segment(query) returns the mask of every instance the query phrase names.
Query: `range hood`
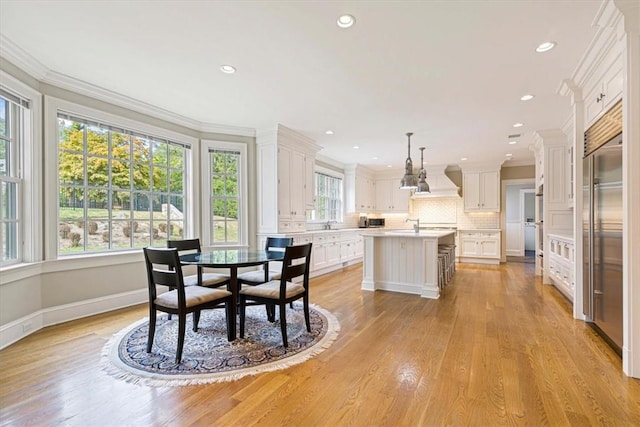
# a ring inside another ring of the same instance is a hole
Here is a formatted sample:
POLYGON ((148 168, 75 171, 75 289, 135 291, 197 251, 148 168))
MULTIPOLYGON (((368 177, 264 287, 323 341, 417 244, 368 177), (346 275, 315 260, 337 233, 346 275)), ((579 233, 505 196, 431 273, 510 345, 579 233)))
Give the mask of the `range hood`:
POLYGON ((420 193, 411 195, 413 199, 422 198, 453 197, 460 197, 459 192, 459 188, 445 173, 446 165, 442 165, 440 166, 429 166, 425 168, 427 173, 427 182, 430 188, 430 193, 420 193))

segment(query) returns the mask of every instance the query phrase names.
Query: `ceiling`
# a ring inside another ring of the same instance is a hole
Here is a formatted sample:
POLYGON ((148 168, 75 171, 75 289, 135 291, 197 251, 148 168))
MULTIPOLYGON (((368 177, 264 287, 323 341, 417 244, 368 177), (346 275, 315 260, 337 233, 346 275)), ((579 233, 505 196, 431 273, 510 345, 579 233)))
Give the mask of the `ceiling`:
POLYGON ((504 162, 507 153, 514 154, 510 164, 533 162, 533 154, 528 148, 536 130, 561 128, 570 115, 570 99, 556 94, 562 79, 570 77, 597 31, 591 26, 601 1, 578 0, 442 1, 81 1, 0 1, 0 34, 52 73, 67 76, 207 124, 265 129, 280 123, 315 140, 323 149, 319 154, 346 164, 359 163, 375 168, 403 167, 407 151, 407 132, 413 132, 411 155, 415 166, 419 166, 419 146, 425 146, 425 165, 462 164, 465 156, 468 162, 504 162), (346 13, 355 16, 356 24, 347 30, 336 26, 337 17, 346 13), (544 41, 556 41, 558 47, 544 54, 534 51, 544 41), (223 74, 219 68, 226 63, 238 69, 235 74, 223 74), (521 134, 514 146, 507 143, 511 134, 521 134), (520 96, 530 93, 536 98, 523 102, 520 96), (523 127, 512 128, 519 121, 523 127))

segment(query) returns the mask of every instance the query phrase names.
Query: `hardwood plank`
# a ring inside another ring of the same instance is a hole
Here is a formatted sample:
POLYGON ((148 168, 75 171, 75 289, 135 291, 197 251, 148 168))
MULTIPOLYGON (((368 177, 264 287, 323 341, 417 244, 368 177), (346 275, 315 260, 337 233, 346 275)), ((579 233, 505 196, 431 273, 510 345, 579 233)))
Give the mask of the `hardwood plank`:
POLYGON ((0 351, 0 425, 203 425, 374 425, 379 426, 484 425, 640 425, 640 380, 623 376, 620 359, 586 323, 572 319, 571 305, 553 286, 543 285, 530 264, 510 263, 497 266, 459 265, 454 278, 438 301, 405 294, 360 291, 362 269, 357 265, 311 280, 311 301, 335 314, 342 327, 338 338, 330 348, 309 361, 284 370, 247 377, 233 382, 186 387, 151 388, 119 381, 99 369, 100 351, 111 335, 148 314, 146 304, 46 328, 0 351))

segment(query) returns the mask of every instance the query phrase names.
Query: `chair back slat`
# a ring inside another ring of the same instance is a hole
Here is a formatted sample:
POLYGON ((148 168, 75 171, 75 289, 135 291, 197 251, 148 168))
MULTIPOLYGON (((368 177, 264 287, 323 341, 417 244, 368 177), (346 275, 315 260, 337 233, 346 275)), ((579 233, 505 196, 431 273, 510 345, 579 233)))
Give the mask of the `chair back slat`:
POLYGON ((281 276, 280 293, 282 298, 286 293, 286 283, 289 282, 298 277, 303 276, 303 287, 308 290, 310 261, 311 255, 312 243, 304 244, 303 245, 291 246, 286 247, 283 262, 283 267, 281 276), (299 260, 304 262, 295 262, 299 260))
POLYGON ((176 240, 167 240, 167 248, 176 248, 180 252, 190 250, 198 252, 201 252, 201 246, 199 238, 194 239, 176 240))
POLYGON ((180 307, 185 307, 186 303, 183 274, 177 248, 143 248, 147 271, 149 295, 151 300, 155 300, 157 296, 157 285, 166 286, 172 289, 176 289, 178 294, 178 303, 180 307))
POLYGON ((265 244, 265 250, 268 251, 280 249, 283 249, 293 244, 293 238, 275 237, 267 237, 265 244))

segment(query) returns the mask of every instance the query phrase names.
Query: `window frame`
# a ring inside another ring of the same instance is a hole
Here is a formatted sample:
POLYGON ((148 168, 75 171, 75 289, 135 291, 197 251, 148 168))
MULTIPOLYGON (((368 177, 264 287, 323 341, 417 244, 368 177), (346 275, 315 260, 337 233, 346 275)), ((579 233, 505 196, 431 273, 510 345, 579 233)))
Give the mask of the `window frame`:
POLYGON ((323 175, 338 179, 340 180, 340 194, 341 208, 338 210, 340 217, 337 221, 338 224, 344 223, 345 211, 345 179, 344 174, 315 164, 314 173, 314 190, 315 202, 313 212, 313 219, 307 222, 312 223, 325 223, 328 221, 335 221, 333 220, 324 220, 318 219, 318 202, 319 198, 318 193, 318 175, 323 175))
POLYGON ((42 260, 43 254, 42 236, 43 230, 42 188, 43 174, 42 169, 42 94, 38 91, 0 70, 0 85, 4 90, 29 102, 29 108, 22 111, 22 120, 20 124, 20 140, 18 144, 18 174, 19 184, 17 209, 19 218, 18 233, 18 253, 16 259, 6 262, 0 262, 0 270, 9 267, 13 268, 18 265, 37 262, 42 260))
POLYGON ((248 247, 248 212, 249 208, 248 199, 248 151, 247 144, 243 143, 218 140, 202 140, 200 156, 201 158, 201 178, 202 232, 201 242, 206 246, 218 248, 243 248, 248 247), (212 234, 212 213, 210 198, 212 192, 211 183, 212 174, 209 154, 211 150, 217 150, 221 150, 238 151, 240 155, 238 178, 239 205, 238 232, 239 238, 237 243, 214 243, 211 238, 212 234))
POLYGON ((104 124, 163 139, 175 141, 189 148, 185 157, 185 170, 184 207, 185 211, 183 235, 187 237, 192 236, 194 232, 194 226, 197 222, 198 205, 195 197, 197 186, 192 177, 198 172, 194 170, 194 156, 197 151, 198 139, 176 132, 114 114, 109 113, 64 100, 49 96, 45 96, 45 148, 47 157, 53 160, 45 163, 45 204, 46 208, 45 217, 45 259, 64 259, 101 256, 131 252, 139 252, 140 248, 129 248, 73 254, 60 254, 58 250, 59 197, 58 154, 58 113, 81 117, 104 124))

